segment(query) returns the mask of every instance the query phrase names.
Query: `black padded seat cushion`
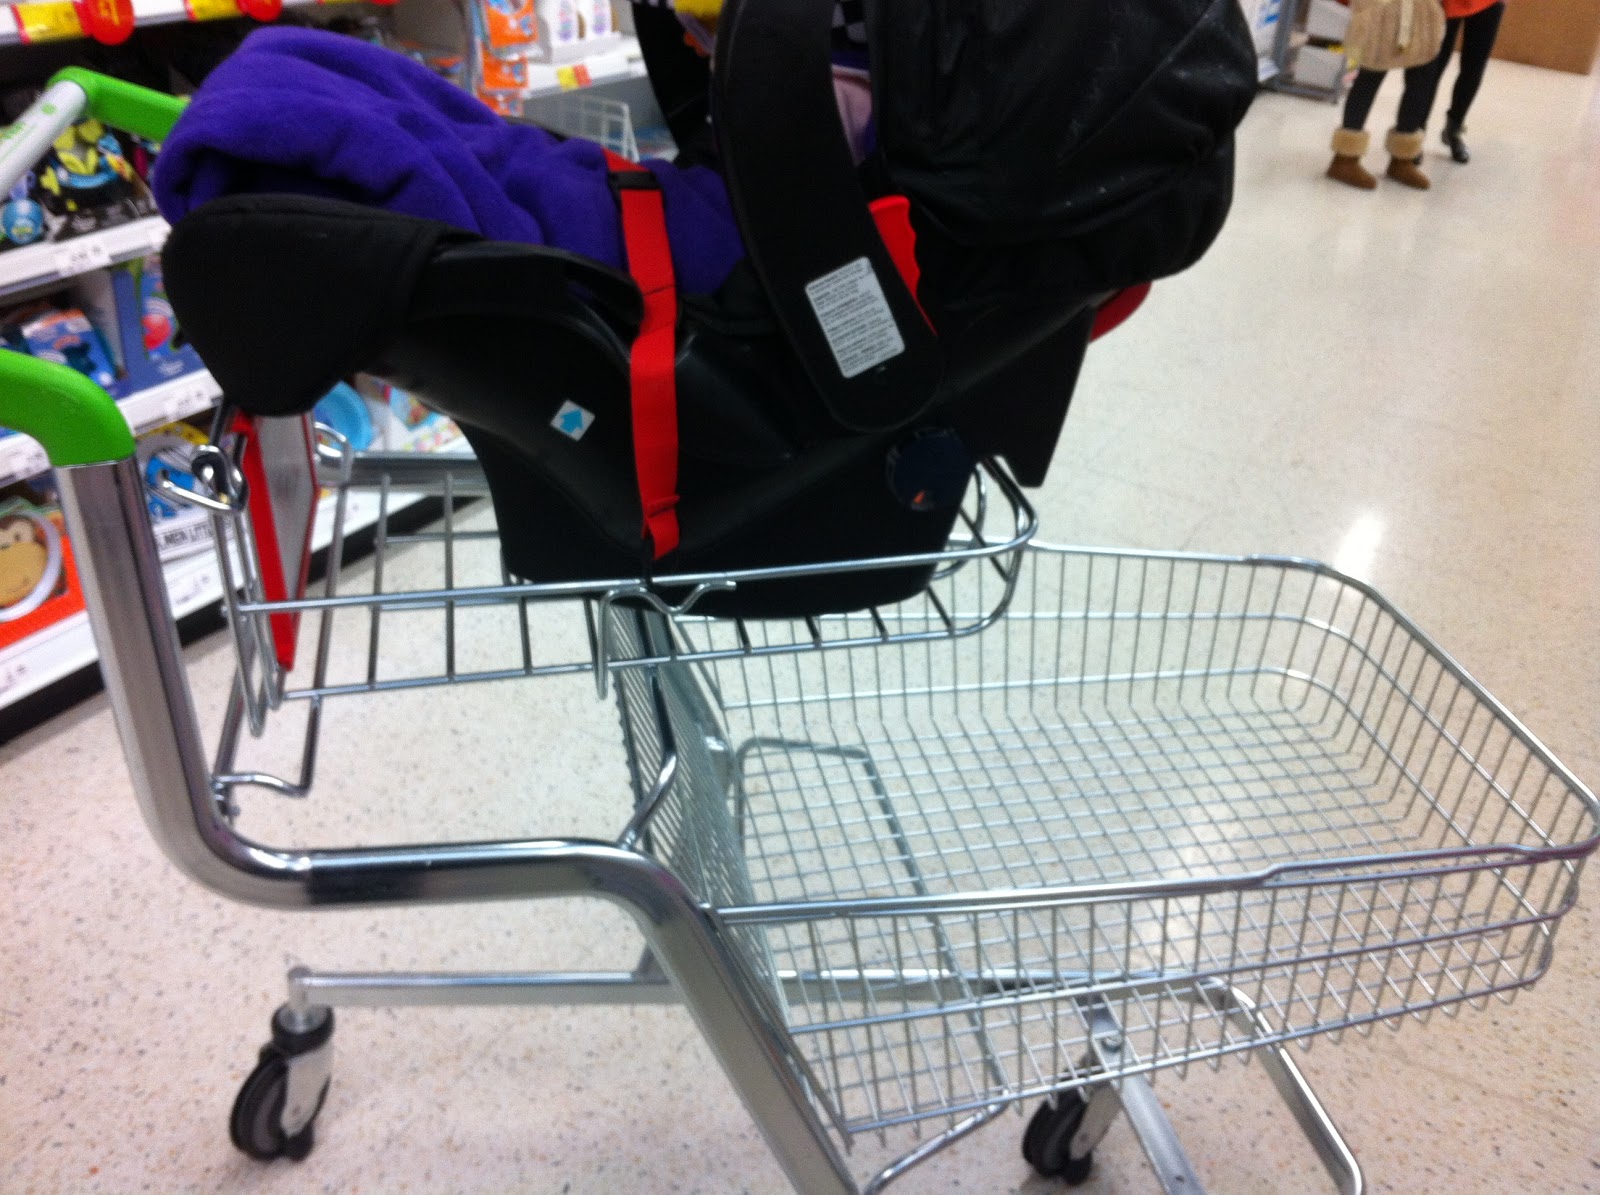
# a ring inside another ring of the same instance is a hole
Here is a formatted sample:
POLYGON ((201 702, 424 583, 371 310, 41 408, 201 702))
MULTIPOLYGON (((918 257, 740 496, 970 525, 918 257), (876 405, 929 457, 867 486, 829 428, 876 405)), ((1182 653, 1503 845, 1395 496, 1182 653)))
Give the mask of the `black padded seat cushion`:
POLYGON ((441 244, 479 239, 445 224, 381 212, 355 204, 285 195, 233 196, 203 206, 175 226, 163 250, 164 273, 170 299, 181 314, 182 327, 231 402, 254 415, 281 415, 306 411, 334 385, 373 362, 404 321, 419 277, 441 244), (285 235, 270 235, 275 224, 285 235), (217 269, 226 261, 225 278, 217 269))

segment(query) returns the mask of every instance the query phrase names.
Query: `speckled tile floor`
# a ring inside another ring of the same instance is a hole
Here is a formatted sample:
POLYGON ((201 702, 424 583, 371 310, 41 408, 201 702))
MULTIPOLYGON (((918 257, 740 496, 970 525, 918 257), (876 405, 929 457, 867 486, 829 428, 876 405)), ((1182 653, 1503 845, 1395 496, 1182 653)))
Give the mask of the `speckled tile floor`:
MULTIPOLYGON (((1285 551, 1330 559, 1372 581, 1433 634, 1587 780, 1600 772, 1600 161, 1600 95, 1593 81, 1494 63, 1473 120, 1474 164, 1459 169, 1429 147, 1435 190, 1354 193, 1320 178, 1333 109, 1296 99, 1264 96, 1245 125, 1236 214, 1203 265, 1158 289, 1145 313, 1093 353, 1051 478, 1038 497, 1050 538, 1100 544, 1285 551)), ((350 968, 628 965, 631 934, 617 915, 584 903, 290 915, 231 906, 179 880, 140 825, 103 697, 0 748, 0 1191, 274 1191, 780 1192, 784 1180, 684 1014, 672 1008, 341 1012, 336 1078, 309 1161, 257 1166, 230 1149, 224 1119, 293 960, 350 968)), ((1600 1191, 1600 1040, 1589 1014, 1600 998, 1600 921, 1592 888, 1563 927, 1551 976, 1508 1006, 1315 1046, 1303 1063, 1379 1192, 1600 1191)), ((612 832, 627 798, 613 714, 577 681, 483 687, 447 704, 396 698, 331 714, 327 783, 307 807, 250 806, 244 828, 277 839, 612 832)), ((1200 1172, 1217 1192, 1317 1191, 1323 1180, 1258 1068, 1231 1064, 1159 1086, 1200 1172)), ((933 1160, 897 1190, 1048 1193, 1017 1156, 1022 1120, 1009 1117, 933 1160)), ((1090 1192, 1147 1191, 1151 1182, 1130 1132, 1118 1125, 1099 1152, 1090 1192)), ((226 645, 216 638, 190 648, 191 683, 211 734, 229 677, 226 645)), ((870 1140, 857 1150, 863 1172, 887 1150, 870 1140)))

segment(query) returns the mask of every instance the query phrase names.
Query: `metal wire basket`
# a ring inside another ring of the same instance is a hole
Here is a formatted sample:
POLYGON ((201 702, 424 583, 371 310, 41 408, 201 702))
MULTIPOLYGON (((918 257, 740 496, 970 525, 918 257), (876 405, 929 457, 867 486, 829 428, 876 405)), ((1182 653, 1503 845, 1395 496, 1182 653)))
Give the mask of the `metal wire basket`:
MULTIPOLYGON (((1557 921, 1573 904, 1581 861, 1597 844, 1596 802, 1527 732, 1419 630, 1371 589, 1307 562, 1031 548, 1004 618, 984 635, 850 653, 663 664, 619 682, 641 804, 637 835, 716 912, 790 1036, 814 1098, 847 1133, 989 1109, 1003 1102, 1387 1020, 1511 994, 1546 971, 1557 921), (1097 1017, 1121 1026, 1115 1054, 1098 1047, 1097 1017)), ((633 651, 658 657, 651 618, 617 613, 633 651)), ((710 622, 678 628, 696 645, 724 633, 710 622)))
POLYGON ((211 508, 224 578, 224 600, 240 670, 215 763, 221 790, 247 783, 299 795, 312 785, 321 703, 326 699, 434 686, 589 673, 604 696, 612 674, 662 662, 775 656, 969 636, 995 623, 1009 602, 1037 518, 1011 477, 995 464, 982 464, 958 523, 959 537, 937 553, 728 572, 533 584, 507 573, 489 504, 463 510, 463 504, 488 492, 481 468, 471 455, 352 454, 337 433, 319 426, 318 465, 329 538, 326 574, 319 592, 297 600, 268 600, 242 479, 223 454, 209 448, 203 473, 218 495, 210 499, 171 487, 164 491, 179 501, 206 501, 211 508), (692 612, 701 595, 745 583, 919 564, 936 566, 930 586, 912 599, 892 605, 789 622, 698 619, 692 612), (270 713, 290 701, 310 704, 301 775, 286 779, 238 767, 241 728, 260 736, 270 713), (306 614, 310 657, 288 675, 274 665, 272 617, 291 612, 306 614), (614 611, 634 606, 657 612, 666 629, 648 655, 614 642, 614 611), (403 531, 392 526, 395 511, 424 496, 439 499, 443 516, 436 526, 403 531), (369 565, 353 576, 341 570, 348 528, 359 521, 373 528, 369 565), (438 644, 431 663, 397 662, 387 646, 396 635, 409 642, 438 644), (582 633, 551 636, 549 615, 558 608, 582 633))
POLYGON ((631 108, 626 101, 579 91, 532 99, 522 98, 518 119, 535 124, 567 137, 589 140, 631 161, 640 161, 631 108))
MULTIPOLYGON (((1082 1177, 1111 1120, 1126 1111, 1166 1191, 1201 1189, 1149 1084, 1151 1073, 1235 1054, 1259 1057, 1342 1193, 1361 1191, 1360 1167, 1284 1048, 1289 1043, 1511 995, 1544 974, 1585 860, 1600 843, 1600 803, 1438 647, 1371 589, 1308 561, 1039 548, 1032 511, 1001 469, 973 489, 962 538, 939 555, 705 576, 525 586, 503 572, 490 508, 457 506, 485 485, 472 458, 353 457, 324 434, 321 480, 332 487, 330 563, 322 596, 268 602, 242 480, 223 447, 202 450, 194 468, 217 520, 240 670, 213 765, 203 760, 146 516, 143 475, 132 460, 68 473, 76 510, 110 508, 117 517, 76 523, 116 706, 150 826, 176 863, 224 894, 281 906, 583 895, 628 908, 648 947, 632 971, 385 974, 293 971, 273 1028, 324 1035, 288 1063, 302 1096, 328 1083, 330 1011, 336 1004, 684 1000, 797 1190, 871 1193, 1021 1099, 1048 1094, 1023 1137, 1024 1154, 1040 1173, 1082 1177), (253 786, 300 797, 312 788, 323 701, 433 686, 589 672, 616 687, 633 792, 616 838, 274 848, 238 833, 236 791, 253 786), (899 606, 794 622, 720 621, 695 615, 696 594, 743 581, 907 564, 935 566, 927 592, 899 606), (242 732, 297 699, 306 712, 298 777, 241 763, 242 732), (862 1187, 849 1172, 827 1124, 843 1139, 904 1124, 924 1139, 862 1187), (287 674, 274 664, 270 618, 290 610, 311 612, 316 643, 287 674), (363 504, 377 515, 371 564, 342 569, 346 527, 363 504), (442 497, 439 525, 402 533, 389 519, 399 494, 442 497)), ((262 1104, 275 1147, 305 1132, 320 1103, 262 1104)))

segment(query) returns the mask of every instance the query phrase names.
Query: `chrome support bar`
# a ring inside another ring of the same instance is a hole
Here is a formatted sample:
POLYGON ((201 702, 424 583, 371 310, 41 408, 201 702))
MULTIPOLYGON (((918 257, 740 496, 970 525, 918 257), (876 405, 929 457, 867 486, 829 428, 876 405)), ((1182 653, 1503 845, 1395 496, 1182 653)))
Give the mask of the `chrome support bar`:
POLYGON ((276 849, 244 838, 227 823, 215 799, 144 498, 143 478, 134 459, 61 469, 62 499, 84 579, 84 592, 118 728, 146 825, 167 856, 187 877, 221 895, 250 904, 283 909, 355 905, 388 905, 588 895, 626 907, 697 1022, 796 1189, 809 1195, 850 1195, 857 1189, 836 1147, 812 1109, 807 1093, 789 1064, 781 1031, 754 1010, 726 946, 682 882, 655 861, 604 843, 576 840, 536 840, 333 850, 276 849))
POLYGON ((676 1004, 680 998, 670 982, 658 970, 651 977, 634 972, 424 973, 326 973, 297 967, 288 974, 290 1007, 514 1006, 588 1004, 676 1004))

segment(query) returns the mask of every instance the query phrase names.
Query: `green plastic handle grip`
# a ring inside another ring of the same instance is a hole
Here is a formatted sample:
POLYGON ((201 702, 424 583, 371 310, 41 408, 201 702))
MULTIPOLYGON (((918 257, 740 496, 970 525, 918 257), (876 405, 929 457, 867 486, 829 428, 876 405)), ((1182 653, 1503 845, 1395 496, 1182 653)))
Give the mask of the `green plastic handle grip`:
POLYGON ((51 84, 70 82, 81 88, 87 97, 86 115, 96 118, 109 126, 157 142, 165 140, 187 105, 187 97, 176 97, 79 67, 66 67, 51 78, 51 84))
POLYGON ((134 454, 134 437, 114 398, 90 379, 66 365, 46 361, 9 350, 0 350, 0 426, 30 435, 41 443, 52 466, 58 467, 116 461, 134 454))

